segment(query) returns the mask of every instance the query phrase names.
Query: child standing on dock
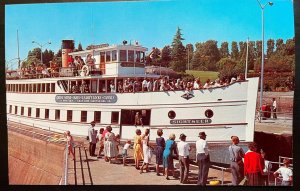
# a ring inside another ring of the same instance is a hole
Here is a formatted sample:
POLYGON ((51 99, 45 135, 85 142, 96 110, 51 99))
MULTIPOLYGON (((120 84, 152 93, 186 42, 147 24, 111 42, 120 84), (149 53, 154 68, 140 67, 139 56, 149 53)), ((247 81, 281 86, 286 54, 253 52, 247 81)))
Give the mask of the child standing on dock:
POLYGON ((127 140, 126 144, 124 145, 122 153, 123 161, 123 165, 126 166, 126 159, 128 155, 128 150, 130 146, 131 142, 131 140, 127 140))
POLYGON ((283 158, 283 162, 284 166, 279 167, 279 169, 278 170, 274 172, 274 176, 277 177, 278 177, 280 173, 282 177, 282 181, 281 186, 290 186, 292 185, 293 177, 293 173, 291 169, 289 167, 290 163, 290 159, 285 158, 284 160, 283 158))

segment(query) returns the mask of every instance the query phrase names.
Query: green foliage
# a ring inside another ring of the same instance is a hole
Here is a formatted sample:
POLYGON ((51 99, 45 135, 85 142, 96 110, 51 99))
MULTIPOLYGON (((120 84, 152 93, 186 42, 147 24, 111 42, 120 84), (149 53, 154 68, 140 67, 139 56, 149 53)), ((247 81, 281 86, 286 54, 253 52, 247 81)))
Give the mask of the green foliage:
POLYGON ((200 77, 199 78, 203 81, 207 79, 209 79, 214 80, 218 78, 219 72, 211 71, 203 71, 193 70, 189 70, 185 72, 188 74, 194 76, 194 78, 200 77))
POLYGON ((239 51, 238 46, 236 41, 233 41, 231 45, 231 58, 235 60, 238 60, 239 56, 239 51))
POLYGON ((221 58, 225 58, 229 57, 230 54, 229 53, 228 42, 222 42, 221 45, 221 47, 219 51, 220 52, 220 56, 221 58))
POLYGON ((243 69, 244 68, 242 63, 240 62, 236 62, 235 60, 228 58, 223 58, 217 63, 217 67, 219 71, 219 77, 222 78, 230 78, 234 76, 236 77, 239 74, 244 72, 243 69))
POLYGON ((165 67, 169 67, 170 66, 171 58, 171 50, 170 46, 166 46, 162 49, 161 54, 161 65, 165 67))
POLYGON ((182 43, 183 38, 182 37, 181 30, 178 26, 178 28, 172 43, 171 60, 171 66, 175 71, 180 72, 185 71, 186 67, 186 52, 185 48, 182 43))

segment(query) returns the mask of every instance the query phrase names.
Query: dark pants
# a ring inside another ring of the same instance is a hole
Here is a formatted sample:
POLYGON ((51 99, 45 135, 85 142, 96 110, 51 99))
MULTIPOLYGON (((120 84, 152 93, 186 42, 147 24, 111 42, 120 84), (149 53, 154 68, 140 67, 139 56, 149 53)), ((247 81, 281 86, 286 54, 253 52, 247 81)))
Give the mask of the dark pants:
POLYGON ((197 156, 197 162, 199 170, 198 173, 198 178, 197 185, 207 186, 206 185, 209 169, 210 163, 210 160, 209 155, 205 155, 205 153, 198 153, 197 156))
POLYGON ((189 160, 188 156, 187 158, 182 157, 184 156, 179 156, 180 172, 180 182, 183 183, 187 181, 188 180, 189 166, 189 160))
POLYGON ((231 167, 232 177, 232 185, 237 185, 243 180, 244 176, 244 166, 242 162, 239 164, 236 162, 231 162, 230 167, 231 167))
POLYGON ((273 118, 276 119, 277 119, 277 116, 276 111, 278 109, 274 109, 273 107, 273 118))
POLYGON ((269 186, 269 184, 268 175, 262 175, 263 186, 269 186))
POLYGON ((90 156, 95 156, 96 143, 94 143, 90 142, 89 145, 89 152, 90 156))

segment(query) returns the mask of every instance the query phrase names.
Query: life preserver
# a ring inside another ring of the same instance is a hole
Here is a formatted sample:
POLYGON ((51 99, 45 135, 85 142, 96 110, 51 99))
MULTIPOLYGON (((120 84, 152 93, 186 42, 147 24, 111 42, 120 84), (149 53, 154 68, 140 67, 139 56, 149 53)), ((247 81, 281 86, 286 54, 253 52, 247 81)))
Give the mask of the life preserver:
POLYGON ((89 74, 89 69, 87 65, 84 65, 81 70, 81 71, 80 75, 83 76, 88 76, 89 74))

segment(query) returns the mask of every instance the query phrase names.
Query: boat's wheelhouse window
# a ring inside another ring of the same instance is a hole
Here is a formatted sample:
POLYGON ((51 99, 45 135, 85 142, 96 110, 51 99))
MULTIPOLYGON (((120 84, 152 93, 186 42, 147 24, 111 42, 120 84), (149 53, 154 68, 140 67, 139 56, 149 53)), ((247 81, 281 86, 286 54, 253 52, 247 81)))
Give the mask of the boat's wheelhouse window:
POLYGON ((101 119, 101 112, 99 111, 94 111, 94 120, 96 123, 100 123, 101 119))
POLYGON ((145 62, 145 52, 141 52, 141 62, 145 62))
POLYGON ((97 93, 97 80, 91 80, 91 93, 97 93))
POLYGON ((106 54, 106 62, 111 62, 111 51, 107 51, 106 54))
POLYGON ((40 116, 40 108, 36 108, 36 118, 39 118, 40 116))
POLYGON ((132 50, 128 50, 128 61, 130 62, 134 62, 134 51, 132 50))
POLYGON ((111 123, 113 124, 117 124, 119 121, 119 112, 112 112, 111 119, 111 123))
POLYGON ((138 111, 139 118, 143 119, 142 120, 142 124, 145 125, 150 125, 150 122, 151 110, 122 110, 121 113, 121 123, 125 125, 135 125, 136 115, 138 111))
POLYGON ((45 109, 45 119, 49 119, 49 109, 45 109))
POLYGON ((9 109, 9 113, 12 113, 12 105, 10 105, 9 109))
POLYGON ((51 83, 51 92, 53 92, 54 94, 55 90, 55 83, 51 83))
POLYGON ((87 122, 87 111, 81 111, 81 122, 87 122))
POLYGON ((120 61, 127 61, 127 51, 125 50, 120 50, 120 61))
POLYGON ((72 110, 67 110, 67 121, 72 121, 72 110))
POLYGON ((60 110, 55 110, 55 120, 60 120, 60 110))
POLYGON ((46 85, 46 92, 49 93, 50 91, 50 84, 48 83, 44 84, 46 85))
POLYGON ((21 115, 24 115, 24 107, 21 107, 21 115))
POLYGON ((117 59, 117 50, 113 50, 112 53, 112 61, 116 61, 117 59))
POLYGON ((24 91, 29 92, 29 86, 30 85, 26 84, 26 90, 24 91))
POLYGON ((136 51, 136 57, 135 55, 136 59, 136 62, 140 62, 141 56, 141 52, 140 51, 136 51))
POLYGON ((105 52, 100 52, 100 61, 101 63, 105 62, 105 52))
POLYGON ((28 107, 28 117, 31 117, 31 107, 28 107))
POLYGON ((18 108, 18 106, 15 106, 15 114, 17 114, 18 108))
POLYGON ((18 84, 18 92, 21 92, 21 84, 18 84))

